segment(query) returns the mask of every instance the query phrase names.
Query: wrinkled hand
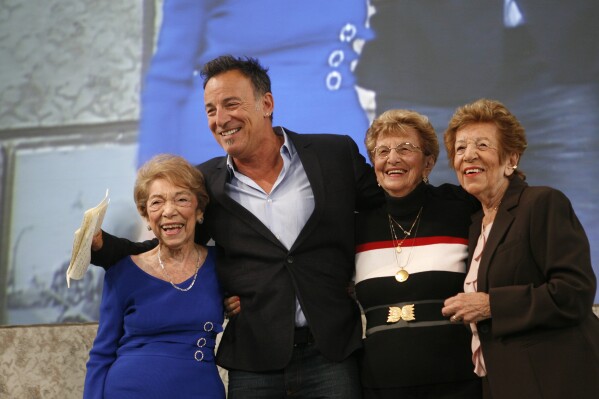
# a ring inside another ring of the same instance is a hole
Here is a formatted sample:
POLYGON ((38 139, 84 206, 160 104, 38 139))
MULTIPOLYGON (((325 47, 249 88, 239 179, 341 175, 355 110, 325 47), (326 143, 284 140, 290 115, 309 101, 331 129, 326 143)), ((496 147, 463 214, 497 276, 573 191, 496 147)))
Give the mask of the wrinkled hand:
POLYGON ((453 297, 446 299, 442 310, 442 314, 447 317, 449 317, 452 322, 475 323, 479 321, 487 319, 491 317, 490 303, 488 294, 483 292, 474 292, 470 293, 460 293, 453 297))
POLYGON ((101 249, 103 245, 102 230, 101 230, 93 236, 92 241, 92 245, 91 247, 92 251, 97 251, 101 249))
POLYGON ((232 296, 230 297, 226 297, 224 300, 225 313, 227 317, 231 317, 236 315, 240 313, 241 310, 240 299, 238 296, 232 296))

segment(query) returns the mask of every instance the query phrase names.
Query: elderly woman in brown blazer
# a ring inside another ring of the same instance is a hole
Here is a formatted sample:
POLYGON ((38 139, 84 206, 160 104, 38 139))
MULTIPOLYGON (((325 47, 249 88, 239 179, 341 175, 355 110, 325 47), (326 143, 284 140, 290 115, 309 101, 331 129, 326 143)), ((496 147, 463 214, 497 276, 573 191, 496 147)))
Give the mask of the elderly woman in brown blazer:
POLYGON ((469 325, 473 333, 472 349, 475 372, 483 378, 484 398, 502 399, 507 398, 596 398, 599 393, 599 319, 591 312, 596 289, 596 279, 591 265, 589 242, 569 200, 560 191, 547 187, 528 186, 518 164, 527 144, 523 127, 504 105, 496 101, 482 99, 457 109, 445 134, 445 143, 449 159, 463 188, 482 202, 482 210, 474 216, 470 230, 469 269, 464 286, 465 292, 447 299, 442 312, 454 322, 462 322, 469 325))

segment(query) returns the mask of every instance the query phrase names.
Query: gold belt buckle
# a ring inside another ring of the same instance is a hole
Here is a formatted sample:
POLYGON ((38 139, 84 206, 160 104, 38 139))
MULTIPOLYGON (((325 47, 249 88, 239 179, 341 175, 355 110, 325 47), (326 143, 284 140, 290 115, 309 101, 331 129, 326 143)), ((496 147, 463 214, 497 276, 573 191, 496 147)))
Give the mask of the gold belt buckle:
POLYGON ((401 320, 407 321, 411 321, 415 320, 414 309, 414 304, 409 304, 402 307, 389 307, 389 311, 387 321, 387 323, 395 323, 401 320))

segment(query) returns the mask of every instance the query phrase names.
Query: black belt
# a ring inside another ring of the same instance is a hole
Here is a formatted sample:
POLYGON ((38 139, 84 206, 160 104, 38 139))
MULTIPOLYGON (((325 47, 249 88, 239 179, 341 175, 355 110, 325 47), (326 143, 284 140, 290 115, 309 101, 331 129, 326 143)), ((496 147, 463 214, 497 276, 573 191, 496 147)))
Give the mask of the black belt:
POLYGON ((379 331, 394 328, 428 326, 446 324, 451 324, 448 318, 442 315, 441 311, 444 300, 421 300, 408 302, 386 305, 372 307, 364 310, 367 320, 366 335, 379 331), (406 318, 397 316, 391 320, 391 307, 398 311, 396 315, 408 316, 406 318), (404 312, 400 312, 403 308, 404 312))
POLYGON ((314 338, 309 328, 310 327, 297 327, 299 328, 295 328, 294 335, 294 347, 308 345, 314 343, 314 338))

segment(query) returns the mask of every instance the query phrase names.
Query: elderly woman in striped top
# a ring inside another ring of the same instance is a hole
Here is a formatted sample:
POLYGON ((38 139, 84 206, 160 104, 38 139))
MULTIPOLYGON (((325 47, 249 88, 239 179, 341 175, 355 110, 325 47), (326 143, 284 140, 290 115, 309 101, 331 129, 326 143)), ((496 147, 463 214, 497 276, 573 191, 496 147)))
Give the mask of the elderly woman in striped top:
POLYGON ((386 193, 386 203, 380 208, 358 214, 356 221, 356 295, 364 311, 367 322, 362 363, 362 382, 365 398, 481 398, 480 380, 472 371, 470 348, 471 333, 462 325, 452 322, 441 314, 444 300, 462 291, 466 269, 468 228, 471 214, 479 207, 478 203, 457 186, 446 184, 436 187, 428 183, 428 177, 436 162, 439 150, 436 133, 426 117, 416 112, 405 110, 389 110, 376 119, 368 130, 365 141, 379 184, 386 193))

